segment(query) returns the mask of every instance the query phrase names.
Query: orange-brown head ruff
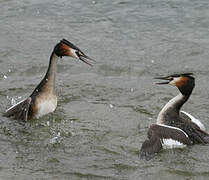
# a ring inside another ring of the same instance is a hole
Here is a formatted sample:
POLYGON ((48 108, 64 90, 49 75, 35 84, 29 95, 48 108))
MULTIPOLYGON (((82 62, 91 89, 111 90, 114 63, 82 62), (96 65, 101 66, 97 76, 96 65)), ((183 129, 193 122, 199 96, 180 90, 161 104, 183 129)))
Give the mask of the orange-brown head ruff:
POLYGON ((157 79, 166 80, 165 82, 155 83, 160 85, 165 84, 169 84, 175 86, 179 89, 182 94, 186 94, 184 95, 190 94, 193 89, 195 85, 195 80, 193 76, 192 77, 193 73, 186 73, 182 74, 176 74, 164 77, 158 77, 154 79, 157 79))
POLYGON ((157 77, 154 79, 166 80, 168 81, 163 82, 155 83, 160 85, 167 84, 173 85, 179 88, 181 87, 188 82, 191 78, 194 79, 194 77, 192 77, 193 73, 186 73, 182 74, 176 74, 164 77, 157 77))
POLYGON ((182 76, 180 77, 175 79, 174 77, 173 83, 171 80, 170 84, 172 84, 177 87, 180 88, 187 83, 188 83, 189 79, 188 77, 182 76))
POLYGON ((61 42, 57 44, 54 49, 54 53, 59 57, 68 56, 79 59, 80 60, 91 66, 93 65, 89 63, 88 60, 94 61, 95 63, 95 61, 83 53, 80 49, 70 42, 64 39, 60 41, 61 42))

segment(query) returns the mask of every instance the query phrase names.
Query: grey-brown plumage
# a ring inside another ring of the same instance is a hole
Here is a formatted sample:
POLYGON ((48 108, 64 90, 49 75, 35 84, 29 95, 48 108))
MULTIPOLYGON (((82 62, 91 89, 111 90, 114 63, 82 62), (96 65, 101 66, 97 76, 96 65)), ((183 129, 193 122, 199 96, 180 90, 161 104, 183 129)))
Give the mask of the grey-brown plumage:
POLYGON ((209 143, 209 134, 206 132, 200 129, 200 127, 196 124, 190 120, 186 118, 183 118, 181 115, 179 119, 179 120, 174 122, 172 121, 171 120, 170 126, 176 127, 182 129, 189 137, 193 143, 194 144, 201 144, 199 143, 205 144, 209 143))

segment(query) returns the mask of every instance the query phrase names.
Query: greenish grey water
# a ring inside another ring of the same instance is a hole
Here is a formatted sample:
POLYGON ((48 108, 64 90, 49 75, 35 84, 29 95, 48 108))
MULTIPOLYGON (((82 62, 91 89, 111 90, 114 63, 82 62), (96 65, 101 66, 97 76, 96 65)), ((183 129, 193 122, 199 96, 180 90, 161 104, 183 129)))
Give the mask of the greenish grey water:
POLYGON ((209 66, 209 2, 205 0, 172 0, 168 1, 162 0, 117 0, 113 1, 91 0, 32 1, 24 0, 0 0, 0 102, 0 111, 2 112, 11 105, 12 98, 18 101, 28 96, 43 76, 47 68, 49 56, 55 44, 62 38, 70 40, 98 62, 92 68, 71 58, 64 58, 58 63, 57 82, 58 106, 55 112, 32 122, 22 123, 0 116, 0 179, 6 180, 41 179, 125 179, 209 179, 209 150, 208 146, 197 145, 183 149, 168 150, 161 153, 154 159, 148 162, 141 160, 138 156, 139 150, 146 137, 146 133, 150 124, 155 122, 158 113, 165 103, 179 92, 174 87, 156 86, 152 77, 178 72, 195 72, 196 86, 190 100, 183 108, 203 121, 208 130, 209 66))

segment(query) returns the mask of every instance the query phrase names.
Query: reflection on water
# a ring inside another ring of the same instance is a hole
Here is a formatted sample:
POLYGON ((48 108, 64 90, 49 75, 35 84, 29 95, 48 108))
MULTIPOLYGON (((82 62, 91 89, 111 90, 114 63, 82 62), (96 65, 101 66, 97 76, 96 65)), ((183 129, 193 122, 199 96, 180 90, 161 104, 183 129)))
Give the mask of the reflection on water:
POLYGON ((58 107, 54 113, 31 122, 23 123, 0 116, 0 179, 84 179, 160 179, 164 178, 181 179, 208 179, 208 169, 209 152, 207 146, 198 145, 181 149, 163 151, 156 158, 149 162, 143 161, 138 157, 139 149, 146 136, 149 125, 155 122, 158 113, 164 104, 171 98, 179 92, 173 88, 155 86, 153 77, 178 72, 194 72, 196 79, 196 86, 191 98, 183 108, 203 121, 207 128, 209 90, 208 79, 209 35, 208 37, 209 18, 208 10, 209 2, 205 0, 191 1, 170 1, 154 0, 146 1, 123 0, 109 1, 93 0, 83 1, 79 0, 61 1, 11 1, 0 0, 0 17, 0 65, 1 69, 0 76, 0 112, 4 112, 10 105, 28 96, 44 75, 47 68, 50 53, 54 46, 60 39, 65 38, 71 41, 86 52, 97 61, 93 68, 86 66, 78 61, 68 58, 64 58, 58 62, 57 79, 56 83, 58 99, 58 107))

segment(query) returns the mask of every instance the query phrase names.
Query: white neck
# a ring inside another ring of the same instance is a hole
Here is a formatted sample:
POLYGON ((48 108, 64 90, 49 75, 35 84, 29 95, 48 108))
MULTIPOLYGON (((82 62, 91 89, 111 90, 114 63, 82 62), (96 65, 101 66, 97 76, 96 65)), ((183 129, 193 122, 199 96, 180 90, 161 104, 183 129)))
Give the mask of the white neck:
POLYGON ((165 122, 165 116, 168 111, 172 112, 172 110, 175 114, 175 108, 178 103, 184 99, 184 97, 181 93, 179 94, 170 100, 163 108, 158 115, 157 120, 157 124, 164 124, 165 122))

